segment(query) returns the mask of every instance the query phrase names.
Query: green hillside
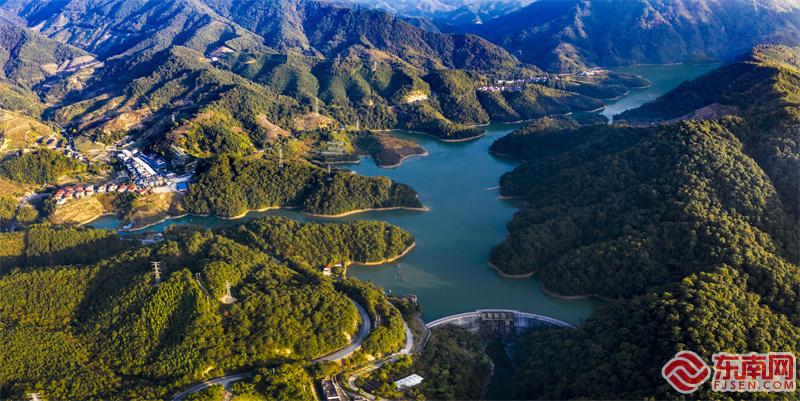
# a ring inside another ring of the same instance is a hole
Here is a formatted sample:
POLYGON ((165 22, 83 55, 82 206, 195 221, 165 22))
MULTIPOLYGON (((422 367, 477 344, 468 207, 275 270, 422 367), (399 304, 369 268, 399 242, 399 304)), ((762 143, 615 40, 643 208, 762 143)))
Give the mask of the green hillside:
POLYGON ((38 34, 5 20, 5 29, 30 36, 31 51, 13 56, 10 62, 25 61, 13 74, 33 77, 39 65, 55 65, 75 51, 102 60, 90 68, 68 68, 51 77, 33 93, 15 84, 0 88, 0 102, 7 107, 53 120, 98 148, 128 138, 166 149, 175 144, 192 156, 204 158, 221 153, 243 155, 272 146, 276 139, 326 127, 381 129, 402 128, 427 133, 448 140, 470 138, 482 132, 472 126, 493 120, 512 121, 600 108, 603 103, 589 96, 612 97, 642 82, 620 79, 571 83, 558 88, 532 85, 518 92, 490 93, 475 89, 499 79, 524 78, 540 74, 538 68, 521 63, 504 49, 474 35, 456 35, 425 31, 385 12, 362 8, 352 9, 310 1, 276 0, 253 2, 211 1, 138 2, 81 0, 34 2, 22 0, 0 4, 5 13, 18 16, 29 27, 36 27, 38 34), (56 61, 20 57, 41 47, 56 61), (127 35, 104 35, 102 29, 115 29, 127 35))
MULTIPOLYGON (((523 398, 678 398, 660 378, 660 367, 679 350, 693 350, 708 361, 714 352, 764 352, 780 350, 796 351, 800 319, 796 289, 800 283, 800 225, 797 213, 796 174, 780 174, 786 169, 797 169, 797 112, 795 94, 800 92, 796 48, 760 47, 744 61, 733 63, 681 87, 652 104, 624 114, 624 118, 674 118, 714 102, 738 106, 741 112, 714 120, 670 121, 660 125, 636 126, 592 126, 574 129, 554 124, 541 123, 496 142, 492 147, 528 161, 501 178, 501 194, 524 197, 527 205, 509 222, 509 238, 492 250, 491 262, 504 273, 538 275, 544 288, 562 295, 597 295, 618 300, 603 307, 576 331, 556 330, 529 335, 519 343, 515 355, 517 396, 523 398), (754 103, 744 100, 757 93, 759 97, 754 103)), ((698 397, 717 398, 704 387, 698 397)))
POLYGON ((32 86, 55 74, 60 70, 70 67, 70 62, 79 65, 94 61, 94 57, 82 50, 50 39, 31 30, 16 26, 0 15, 0 67, 0 78, 10 81, 27 88, 32 86))
POLYGON ((302 224, 287 218, 274 217, 259 220, 239 226, 235 229, 226 231, 225 235, 235 239, 239 242, 277 256, 281 259, 309 268, 316 268, 334 263, 375 263, 390 259, 403 253, 414 244, 413 238, 408 232, 384 222, 360 221, 347 224, 331 224, 309 223, 302 224))
POLYGON ((383 208, 422 208, 415 191, 406 185, 395 183, 385 177, 363 177, 344 171, 333 171, 330 175, 323 169, 304 162, 285 163, 282 168, 277 162, 263 159, 255 160, 220 157, 207 163, 196 182, 191 185, 183 203, 186 210, 194 214, 208 214, 225 217, 239 216, 249 210, 282 207, 296 207, 305 212, 324 215, 336 215, 360 210, 383 208))
MULTIPOLYGON (((295 262, 294 247, 306 238, 326 249, 349 249, 350 257, 371 260, 363 251, 387 244, 380 257, 395 257, 413 240, 407 232, 385 224, 364 222, 329 226, 300 224, 279 219, 253 222, 239 230, 230 230, 234 240, 209 232, 186 230, 171 232, 163 242, 146 247, 115 246, 123 242, 112 233, 99 230, 80 230, 40 227, 24 232, 21 254, 51 248, 47 266, 0 270, 0 337, 5 345, 0 351, 4 363, 0 371, 0 391, 7 396, 24 398, 25 393, 37 391, 49 399, 162 399, 193 382, 237 370, 277 366, 292 362, 304 362, 347 345, 357 328, 358 315, 347 294, 357 300, 382 324, 364 344, 365 351, 376 355, 398 349, 404 335, 399 313, 379 292, 364 284, 348 280, 334 287, 333 282, 295 262), (93 258, 78 260, 72 251, 60 258, 57 254, 75 245, 66 245, 62 237, 69 232, 71 241, 80 241, 93 258), (262 247, 247 234, 266 229, 274 239, 287 239, 262 247), (161 261, 161 281, 156 283, 151 261, 161 261), (272 254, 302 268, 298 271, 274 259, 272 254), (226 284, 230 284, 234 302, 225 301, 226 284)), ((16 234, 0 237, 3 248, 15 248, 16 234)), ((265 384, 257 387, 268 395, 272 390, 265 384)), ((316 262, 317 256, 308 255, 306 261, 316 262)), ((27 262, 21 256, 14 265, 27 262)))
POLYGON ((264 48, 259 38, 216 14, 200 1, 184 0, 166 2, 146 1, 136 2, 116 0, 110 2, 95 0, 40 1, 24 0, 12 0, 0 4, 4 11, 22 18, 30 27, 37 26, 39 32, 49 37, 82 49, 105 59, 120 54, 131 54, 155 49, 159 50, 176 45, 185 46, 204 53, 218 50, 225 47, 234 49, 251 48, 264 48), (109 30, 119 34, 106 34, 109 30))
POLYGON ((796 201, 797 189, 800 185, 800 87, 800 47, 770 46, 758 46, 751 54, 739 61, 723 67, 713 73, 686 83, 654 102, 624 113, 618 118, 634 122, 649 122, 683 118, 698 110, 713 108, 725 110, 729 109, 744 118, 745 124, 734 132, 745 146, 745 152, 758 162, 774 182, 775 186, 784 199, 784 203, 795 216, 800 216, 800 204, 796 201))

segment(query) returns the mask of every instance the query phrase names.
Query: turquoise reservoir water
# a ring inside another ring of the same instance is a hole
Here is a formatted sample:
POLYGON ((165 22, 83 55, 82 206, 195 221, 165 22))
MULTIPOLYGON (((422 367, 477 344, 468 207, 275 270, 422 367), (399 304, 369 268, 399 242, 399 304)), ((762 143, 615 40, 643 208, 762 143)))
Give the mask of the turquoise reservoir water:
POLYGON ((617 114, 655 100, 662 95, 678 86, 682 82, 696 78, 718 68, 721 64, 716 63, 712 64, 681 64, 659 65, 646 65, 612 68, 613 71, 643 76, 652 82, 648 88, 635 89, 622 98, 608 102, 602 113, 611 120, 617 114))
MULTIPOLYGON (((499 199, 496 187, 502 174, 514 168, 516 162, 491 156, 487 151, 493 141, 521 125, 493 124, 487 127, 487 135, 477 140, 459 143, 444 143, 430 137, 396 132, 398 136, 415 140, 429 152, 429 156, 409 159, 400 167, 393 169, 380 169, 370 159, 350 168, 363 175, 383 175, 410 185, 417 190, 423 203, 430 208, 429 212, 396 211, 370 212, 337 219, 312 219, 302 214, 284 210, 249 214, 245 219, 233 221, 204 217, 185 217, 147 229, 156 232, 169 224, 196 224, 211 228, 234 224, 268 215, 283 215, 300 220, 347 221, 362 219, 386 220, 411 232, 417 240, 417 247, 407 256, 395 263, 371 267, 351 267, 349 274, 381 285, 393 294, 415 293, 419 298, 425 320, 429 321, 447 315, 483 308, 509 308, 551 316, 578 325, 591 314, 600 301, 592 299, 566 301, 546 296, 540 291, 538 279, 505 279, 487 265, 490 249, 502 241, 506 234, 506 225, 519 206, 513 201, 499 199)), ((643 75, 654 83, 651 87, 633 91, 627 96, 612 102, 604 113, 612 115, 654 99, 682 82, 710 71, 716 65, 670 65, 620 68, 616 70, 643 75)), ((91 224, 96 227, 117 228, 120 222, 114 217, 104 217, 91 224)))
MULTIPOLYGON (((159 231, 169 224, 194 224, 212 228, 230 225, 268 215, 281 215, 304 221, 350 221, 360 219, 385 220, 406 229, 414 235, 417 245, 411 253, 397 262, 379 266, 349 268, 348 274, 380 285, 393 294, 413 293, 418 296, 426 322, 452 314, 483 308, 509 308, 544 314, 577 324, 590 315, 599 300, 564 301, 546 296, 539 290, 537 279, 505 279, 487 265, 490 249, 502 241, 506 234, 505 226, 517 209, 515 201, 501 200, 496 188, 500 176, 514 167, 516 162, 491 156, 487 150, 494 140, 518 128, 518 124, 494 124, 487 127, 487 135, 474 141, 455 143, 445 143, 428 136, 394 133, 401 137, 413 139, 429 152, 428 156, 407 159, 400 168, 381 169, 368 159, 364 159, 360 164, 347 166, 360 174, 374 176, 381 175, 410 185, 418 191, 421 200, 431 210, 427 212, 405 211, 384 211, 368 212, 335 219, 311 218, 301 213, 284 210, 250 213, 243 219, 233 221, 209 217, 189 216, 149 228, 150 231, 159 231)), ((119 223, 117 218, 108 215, 91 224, 96 227, 117 228, 119 223)))

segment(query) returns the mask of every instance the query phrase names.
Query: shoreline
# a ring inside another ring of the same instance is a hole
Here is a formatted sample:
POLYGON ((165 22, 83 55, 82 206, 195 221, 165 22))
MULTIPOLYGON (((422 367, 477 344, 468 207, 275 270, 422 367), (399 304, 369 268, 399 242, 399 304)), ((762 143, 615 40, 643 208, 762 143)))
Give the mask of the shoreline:
POLYGON ((370 155, 376 163, 379 168, 390 169, 396 168, 402 166, 403 162, 407 159, 417 157, 425 157, 429 156, 429 152, 423 148, 423 153, 415 153, 403 156, 400 159, 397 163, 389 165, 383 165, 376 159, 370 155))
POLYGON ((416 246, 416 240, 412 244, 399 254, 391 258, 373 262, 352 262, 347 265, 347 267, 352 266, 361 266, 365 267, 378 266, 385 264, 394 262, 404 257, 410 253, 416 246))
POLYGON ((513 274, 505 273, 490 261, 488 262, 487 262, 489 266, 497 272, 501 277, 511 279, 526 279, 531 277, 535 274, 534 272, 522 274, 513 274))
MULTIPOLYGON (((143 230, 166 222, 171 220, 175 220, 191 216, 216 218, 224 220, 238 220, 244 218, 249 214, 255 212, 263 212, 271 210, 281 210, 279 209, 289 210, 296 209, 296 206, 278 206, 276 207, 269 207, 257 209, 250 209, 239 215, 231 217, 225 217, 208 214, 199 214, 185 213, 178 215, 171 215, 159 220, 159 221, 148 224, 144 226, 130 229, 119 229, 116 231, 125 232, 134 232, 143 230)), ((115 212, 110 214, 115 215, 115 212)))
POLYGON ((239 215, 230 217, 225 217, 210 215, 195 215, 198 216, 209 217, 213 217, 231 221, 240 219, 245 218, 248 214, 252 213, 265 212, 271 210, 281 210, 279 209, 291 210, 299 208, 299 206, 269 206, 264 208, 254 209, 249 209, 239 215))
MULTIPOLYGON (((612 299, 595 294, 564 295, 555 292, 546 288, 540 279, 539 286, 544 295, 557 299, 570 301, 583 300, 590 298, 596 298, 610 303, 612 299)), ((510 274, 504 272, 491 262, 487 264, 498 273, 501 277, 511 279, 528 279, 535 275, 535 272, 523 274, 510 274)))
POLYGON ((397 207, 375 208, 359 209, 335 215, 329 215, 317 214, 302 212, 306 216, 321 218, 339 218, 351 215, 356 214, 373 211, 382 211, 403 210, 414 211, 427 212, 431 210, 428 207, 424 206, 420 208, 399 206, 397 207))
MULTIPOLYGON (((484 130, 479 134, 471 137, 454 139, 445 139, 432 134, 420 131, 411 130, 403 129, 397 129, 397 130, 405 132, 427 136, 431 137, 445 143, 454 143, 465 142, 475 140, 481 138, 487 134, 485 130, 484 130)), ((482 126, 488 126, 489 124, 481 125, 469 126, 472 128, 476 128, 482 126)))
POLYGON ((86 226, 99 219, 106 216, 115 216, 119 213, 110 212, 106 212, 108 213, 103 213, 95 216, 88 220, 83 222, 80 222, 76 225, 79 227, 86 226))
POLYGON ((510 154, 507 154, 494 151, 490 149, 488 150, 489 154, 498 157, 503 158, 507 158, 516 159, 516 157, 510 154))
POLYGON ((161 224, 173 219, 177 219, 188 216, 188 214, 184 213, 185 214, 172 216, 170 215, 157 221, 143 226, 120 231, 130 232, 134 232, 138 231, 161 224))
MULTIPOLYGON (((146 229, 166 222, 171 220, 175 220, 190 216, 216 218, 219 219, 233 221, 242 219, 251 213, 255 213, 264 212, 272 210, 295 210, 299 208, 298 206, 272 206, 268 207, 255 209, 250 209, 236 216, 226 217, 207 214, 199 214, 185 213, 180 215, 168 216, 157 221, 144 226, 128 229, 116 228, 115 231, 132 233, 146 229)), ((399 206, 397 207, 379 208, 359 209, 335 215, 326 215, 301 212, 303 214, 310 217, 323 218, 338 218, 360 213, 375 211, 382 211, 403 210, 427 212, 431 210, 427 207, 416 208, 399 206)), ((78 224, 78 226, 85 226, 98 219, 105 216, 116 216, 118 213, 105 213, 94 217, 87 222, 78 224)))

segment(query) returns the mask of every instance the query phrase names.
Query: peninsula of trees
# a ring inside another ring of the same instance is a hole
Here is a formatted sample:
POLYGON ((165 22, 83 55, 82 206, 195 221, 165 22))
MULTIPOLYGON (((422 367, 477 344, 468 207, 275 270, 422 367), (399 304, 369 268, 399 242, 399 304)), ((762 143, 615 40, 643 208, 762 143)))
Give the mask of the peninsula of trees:
POLYGON ((225 217, 239 216, 250 210, 283 207, 295 207, 304 212, 322 215, 338 215, 361 210, 391 208, 421 209, 422 205, 414 190, 403 184, 397 184, 384 177, 363 177, 344 171, 335 170, 330 173, 323 169, 304 162, 282 164, 273 160, 237 158, 222 156, 209 161, 198 175, 197 182, 192 184, 183 200, 183 205, 187 212, 195 214, 207 214, 225 217))

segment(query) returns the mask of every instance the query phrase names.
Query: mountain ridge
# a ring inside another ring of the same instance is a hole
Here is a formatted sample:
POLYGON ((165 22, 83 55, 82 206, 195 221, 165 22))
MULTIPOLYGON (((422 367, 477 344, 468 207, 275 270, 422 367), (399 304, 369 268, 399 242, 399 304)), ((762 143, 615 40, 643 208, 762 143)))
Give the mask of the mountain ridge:
POLYGON ((651 0, 616 1, 608 0, 539 0, 522 9, 495 19, 483 25, 461 26, 461 30, 475 33, 503 46, 522 60, 552 71, 573 71, 596 65, 658 64, 696 61, 729 60, 747 52, 753 46, 760 43, 771 43, 793 45, 800 44, 800 3, 780 0, 678 0, 670 2, 651 0))

